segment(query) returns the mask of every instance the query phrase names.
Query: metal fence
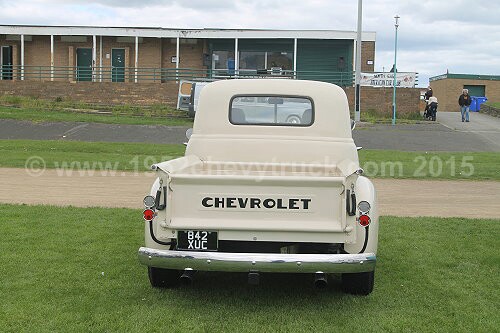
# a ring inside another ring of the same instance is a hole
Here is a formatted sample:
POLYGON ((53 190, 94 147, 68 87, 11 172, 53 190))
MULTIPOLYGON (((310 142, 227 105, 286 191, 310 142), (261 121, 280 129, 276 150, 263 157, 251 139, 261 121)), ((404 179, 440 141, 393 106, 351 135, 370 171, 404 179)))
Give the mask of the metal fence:
POLYGON ((204 69, 182 68, 158 68, 142 67, 138 68, 128 67, 101 67, 41 66, 32 66, 10 65, 8 66, 0 66, 0 80, 7 80, 15 79, 20 80, 57 81, 120 82, 163 82, 185 80, 207 80, 253 78, 267 78, 300 79, 314 80, 334 83, 341 86, 352 86, 354 81, 354 71, 339 72, 317 71, 265 70, 204 69))

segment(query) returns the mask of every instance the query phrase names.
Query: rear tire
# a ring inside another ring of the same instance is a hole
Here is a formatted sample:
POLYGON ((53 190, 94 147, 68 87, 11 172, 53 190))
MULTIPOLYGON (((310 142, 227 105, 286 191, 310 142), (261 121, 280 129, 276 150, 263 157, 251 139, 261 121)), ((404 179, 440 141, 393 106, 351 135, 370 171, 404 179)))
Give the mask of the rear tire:
POLYGON ((155 288, 171 288, 176 286, 180 283, 179 279, 181 275, 181 272, 177 270, 165 269, 153 267, 148 267, 148 275, 151 286, 155 288))
POLYGON ((369 272, 355 273, 342 273, 342 287, 343 291, 350 294, 359 295, 369 295, 373 291, 374 283, 374 271, 369 272))

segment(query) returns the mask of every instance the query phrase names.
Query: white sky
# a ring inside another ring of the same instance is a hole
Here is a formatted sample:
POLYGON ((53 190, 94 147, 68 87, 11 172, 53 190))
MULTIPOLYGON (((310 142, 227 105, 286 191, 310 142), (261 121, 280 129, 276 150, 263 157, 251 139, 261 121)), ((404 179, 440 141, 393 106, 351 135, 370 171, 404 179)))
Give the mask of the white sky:
MULTIPOLYGON (((0 24, 120 26, 179 28, 238 28, 261 29, 308 29, 357 30, 357 0, 308 0, 304 1, 272 0, 135 0, 0 0, 0 24)), ((398 35, 398 71, 414 71, 419 73, 419 86, 427 86, 428 77, 446 73, 485 74, 500 75, 500 0, 446 0, 363 0, 363 30, 377 32, 375 64, 377 71, 390 70, 394 59, 394 17, 397 13, 401 17, 398 35)))

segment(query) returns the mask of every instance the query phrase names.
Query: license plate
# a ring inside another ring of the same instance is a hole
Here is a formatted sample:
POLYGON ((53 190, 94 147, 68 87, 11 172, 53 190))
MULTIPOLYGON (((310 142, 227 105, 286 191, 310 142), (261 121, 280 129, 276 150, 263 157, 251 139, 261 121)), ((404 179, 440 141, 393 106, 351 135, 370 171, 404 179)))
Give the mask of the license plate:
POLYGON ((177 248, 178 250, 201 251, 217 251, 218 247, 218 233, 214 231, 190 230, 184 231, 178 231, 177 248))

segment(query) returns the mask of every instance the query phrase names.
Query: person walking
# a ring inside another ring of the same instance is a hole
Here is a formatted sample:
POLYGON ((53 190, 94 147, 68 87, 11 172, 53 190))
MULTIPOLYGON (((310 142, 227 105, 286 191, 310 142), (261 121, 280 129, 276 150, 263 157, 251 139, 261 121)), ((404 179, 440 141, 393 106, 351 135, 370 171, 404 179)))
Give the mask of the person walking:
POLYGON ((472 100, 468 93, 468 89, 463 89, 462 93, 459 98, 458 102, 461 108, 461 114, 462 122, 467 121, 465 122, 469 122, 469 108, 472 100))

